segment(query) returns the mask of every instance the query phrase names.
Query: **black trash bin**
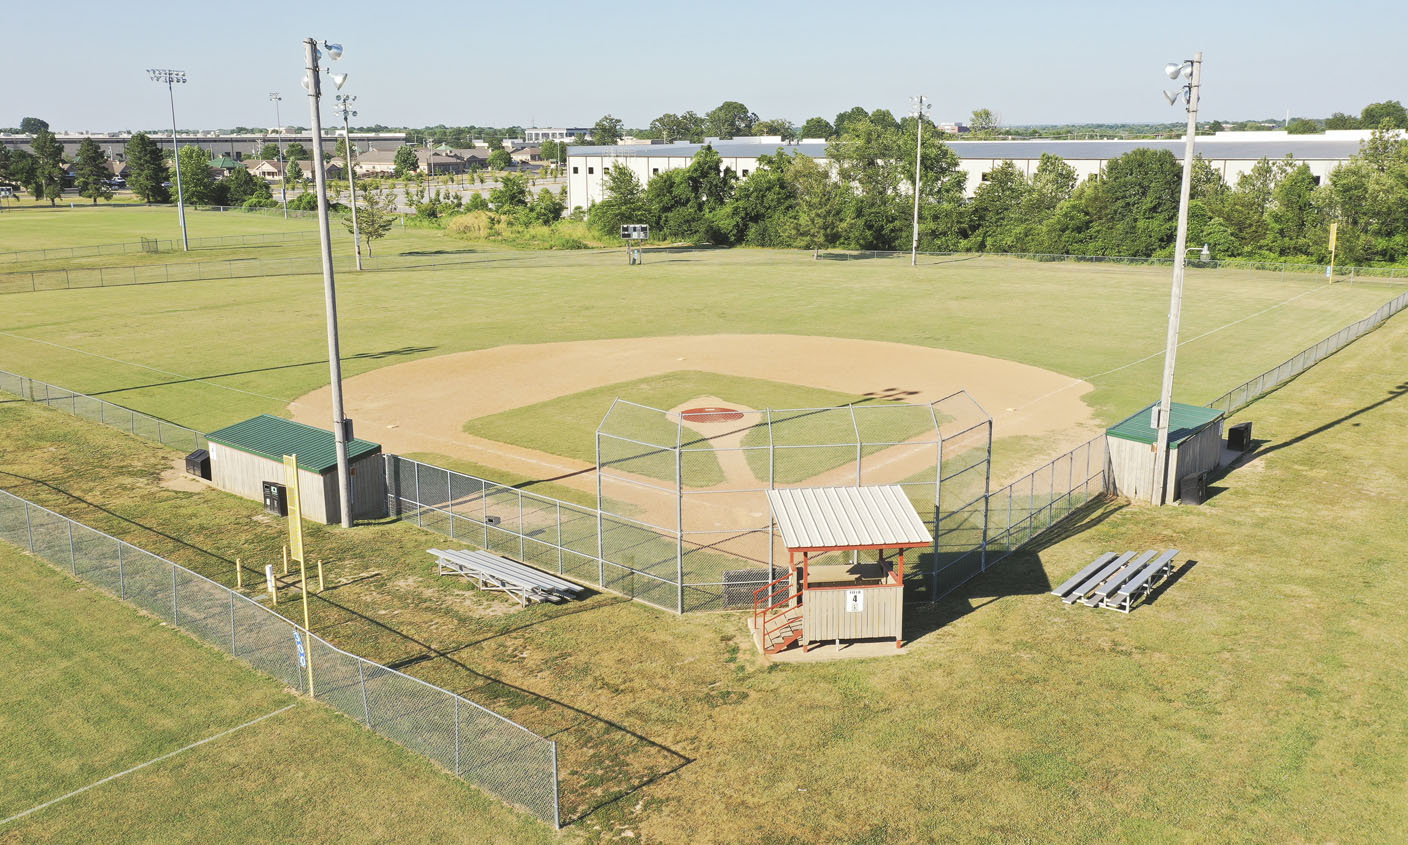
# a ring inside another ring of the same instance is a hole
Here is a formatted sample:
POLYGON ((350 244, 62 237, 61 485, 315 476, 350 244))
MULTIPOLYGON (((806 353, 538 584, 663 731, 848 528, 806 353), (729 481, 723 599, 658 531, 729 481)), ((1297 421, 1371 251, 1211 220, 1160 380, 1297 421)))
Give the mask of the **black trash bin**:
POLYGON ((1244 422, 1230 426, 1227 431, 1227 445, 1230 450, 1241 452, 1246 452, 1252 448, 1252 422, 1244 422))
POLYGON ((286 485, 274 482, 266 481, 262 483, 264 508, 267 512, 279 516, 287 516, 288 510, 286 485))
POLYGON ((1180 500, 1181 504, 1196 505, 1202 505, 1207 497, 1207 485, 1208 473, 1202 472, 1185 476, 1180 482, 1180 500))
POLYGON ((197 449, 186 456, 185 461, 186 473, 207 480, 211 479, 211 465, 209 452, 204 449, 197 449))

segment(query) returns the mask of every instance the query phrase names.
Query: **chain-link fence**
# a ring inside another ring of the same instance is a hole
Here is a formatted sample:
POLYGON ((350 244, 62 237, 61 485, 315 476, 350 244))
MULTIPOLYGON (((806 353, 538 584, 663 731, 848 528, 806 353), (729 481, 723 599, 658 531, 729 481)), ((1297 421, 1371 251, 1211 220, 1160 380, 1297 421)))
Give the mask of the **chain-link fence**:
POLYGON ((45 405, 83 419, 103 424, 131 434, 155 441, 177 450, 188 452, 207 447, 204 434, 193 429, 110 402, 6 371, 0 370, 0 392, 12 394, 23 400, 45 405))
POLYGON ((1408 306, 1408 293, 1404 293, 1381 306, 1372 314, 1342 329, 1277 366, 1227 392, 1207 404, 1211 408, 1218 409, 1229 415, 1252 402, 1258 397, 1291 379, 1353 342, 1408 306))
POLYGON ((329 705, 385 737, 437 762, 446 770, 549 823, 560 827, 556 744, 480 705, 433 685, 338 649, 249 597, 158 556, 0 490, 0 537, 196 636, 299 691, 329 705))
MULTIPOLYGON (((98 245, 87 245, 6 252, 0 252, 0 263, 15 263, 59 258, 84 257, 182 251, 181 240, 144 238, 138 241, 98 245)), ((212 236, 188 238, 191 249, 211 248, 312 240, 318 239, 320 233, 314 229, 300 232, 212 236)))
POLYGON ((471 545, 520 560, 587 584, 604 585, 600 553, 598 510, 577 505, 388 453, 384 458, 387 482, 388 514, 471 545))

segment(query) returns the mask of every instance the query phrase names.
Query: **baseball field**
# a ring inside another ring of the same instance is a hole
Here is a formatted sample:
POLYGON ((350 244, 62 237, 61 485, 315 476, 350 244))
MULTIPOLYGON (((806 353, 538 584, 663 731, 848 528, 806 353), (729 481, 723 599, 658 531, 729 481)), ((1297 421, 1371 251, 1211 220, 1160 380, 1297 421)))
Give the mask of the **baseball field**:
MULTIPOLYGON (((326 561, 330 588, 312 599, 312 629, 338 645, 484 703, 559 743, 565 841, 759 842, 1082 841, 1387 841, 1406 826, 1408 663, 1390 644, 1403 640, 1405 452, 1407 327, 1401 316, 1240 413, 1263 442, 1251 460, 1216 480, 1205 507, 1158 509, 1103 502, 942 601, 908 611, 904 657, 781 666, 757 656, 737 613, 672 616, 604 592, 564 606, 526 607, 436 576, 425 549, 443 540, 406 523, 308 529, 306 542, 326 561), (1103 550, 1178 547, 1184 564, 1148 604, 1129 616, 1063 605, 1047 592, 1103 550)), ((502 253, 447 239, 436 230, 395 230, 377 250, 434 257, 434 266, 338 273, 348 398, 360 435, 509 480, 550 477, 587 462, 590 431, 616 395, 668 410, 700 399, 752 408, 927 400, 956 385, 971 391, 995 418, 1001 458, 1013 469, 1153 400, 1158 388, 1169 277, 1165 269, 976 258, 828 260, 759 251, 649 253, 644 267, 627 267, 618 252, 502 253)), ((551 833, 308 701, 192 751, 156 758, 284 707, 292 698, 258 677, 23 556, 0 550, 8 590, 0 606, 6 663, 36 673, 63 661, 57 681, 40 674, 0 702, 0 742, 17 749, 37 717, 56 735, 72 723, 91 741, 52 741, 0 769, 6 817, 152 759, 152 764, 13 822, 0 821, 0 840, 110 838, 125 830, 159 841, 275 839, 533 841, 551 833), (115 682, 108 662, 144 670, 115 682)), ((0 366, 208 430, 264 411, 321 420, 327 377, 320 277, 305 274, 0 295, 0 366)), ((0 486, 233 586, 233 558, 255 568, 278 557, 284 528, 253 503, 172 480, 178 453, 47 408, 0 402, 0 486)), ((1178 398, 1202 403, 1367 313, 1399 291, 1382 284, 1328 285, 1319 277, 1196 268, 1188 277, 1178 398)), ((55 245, 90 223, 114 243, 172 234, 171 211, 49 212, 63 232, 0 215, 0 250, 55 245)), ((249 256, 258 246, 158 255, 174 263, 249 256)), ((192 235, 217 235, 237 217, 194 217, 192 235)))

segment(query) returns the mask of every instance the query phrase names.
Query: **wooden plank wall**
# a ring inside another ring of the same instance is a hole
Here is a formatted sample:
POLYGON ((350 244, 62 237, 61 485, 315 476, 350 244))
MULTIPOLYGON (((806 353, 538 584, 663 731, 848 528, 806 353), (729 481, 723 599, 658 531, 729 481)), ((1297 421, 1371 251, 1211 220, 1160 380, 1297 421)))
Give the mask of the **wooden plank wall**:
POLYGON ((847 612, 845 606, 847 589, 807 590, 804 599, 803 640, 810 643, 872 638, 902 638, 902 586, 862 587, 863 607, 861 612, 847 612))

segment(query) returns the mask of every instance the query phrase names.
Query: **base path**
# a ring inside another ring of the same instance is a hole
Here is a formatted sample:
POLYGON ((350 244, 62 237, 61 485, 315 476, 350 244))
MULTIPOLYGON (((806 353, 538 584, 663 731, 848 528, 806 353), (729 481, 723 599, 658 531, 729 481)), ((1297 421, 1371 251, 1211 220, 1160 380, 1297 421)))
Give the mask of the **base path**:
MULTIPOLYGON (((540 479, 591 469, 587 463, 467 435, 461 428, 469 420, 597 387, 682 370, 695 370, 775 381, 859 395, 880 394, 908 403, 928 403, 965 388, 995 419, 995 436, 1057 436, 1073 445, 1093 435, 1096 425, 1082 398, 1091 385, 1051 371, 998 358, 892 342, 793 335, 710 335, 613 339, 505 346, 426 358, 388 366, 344 380, 346 414, 357 422, 357 435, 381 443, 389 453, 436 452, 540 479)), ((289 404, 294 419, 326 428, 331 415, 330 390, 326 386, 289 404)), ((581 478, 581 488, 594 490, 594 479, 581 478)), ((726 396, 720 402, 736 409, 726 396)))

